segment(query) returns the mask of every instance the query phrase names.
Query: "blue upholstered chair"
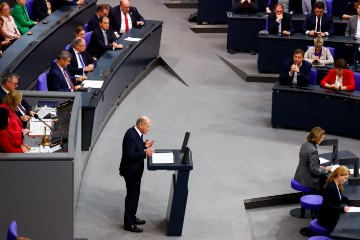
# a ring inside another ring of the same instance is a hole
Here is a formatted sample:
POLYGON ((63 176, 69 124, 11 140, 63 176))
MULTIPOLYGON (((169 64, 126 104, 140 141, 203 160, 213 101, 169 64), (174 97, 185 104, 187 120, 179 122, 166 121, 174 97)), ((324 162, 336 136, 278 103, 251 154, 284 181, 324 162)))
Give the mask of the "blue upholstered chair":
POLYGON ((65 46, 65 49, 67 52, 70 48, 70 44, 69 44, 65 46))
POLYGON ((333 11, 332 10, 333 0, 325 0, 326 5, 328 12, 328 14, 332 15, 333 11))
POLYGON ((12 221, 10 224, 8 231, 6 240, 16 240, 16 239, 18 236, 17 229, 17 225, 16 221, 12 221))
POLYGON ((84 40, 85 38, 86 46, 87 47, 88 47, 92 33, 92 31, 88 32, 86 32, 85 35, 84 40))
POLYGON ((302 208, 310 210, 311 212, 312 219, 315 219, 317 211, 319 211, 321 207, 323 201, 323 197, 320 195, 306 195, 302 197, 301 196, 300 203, 302 208))
POLYGON ((33 9, 33 4, 34 0, 27 0, 25 6, 26 4, 26 9, 27 7, 28 14, 31 19, 32 15, 33 9))
MULTIPOLYGON (((292 179, 291 182, 291 188, 297 191, 299 191, 303 193, 303 196, 305 196, 305 194, 313 194, 316 192, 312 189, 302 185, 297 181, 294 179, 292 179)), ((312 216, 309 214, 306 215, 305 208, 301 207, 302 208, 296 208, 291 210, 290 213, 291 216, 299 218, 307 218, 312 216)))
POLYGON ((325 236, 314 236, 307 239, 310 240, 333 240, 325 236))
POLYGON ((360 73, 356 72, 354 72, 355 87, 355 90, 360 91, 360 73))
POLYGON ((310 222, 310 226, 309 226, 311 231, 314 233, 321 235, 324 235, 325 236, 330 234, 331 232, 331 230, 323 227, 319 225, 317 219, 315 219, 310 222))
POLYGON ((36 91, 48 91, 47 82, 47 77, 48 71, 47 71, 43 73, 38 76, 37 81, 36 87, 36 91))
POLYGON ((316 85, 317 83, 317 69, 311 68, 311 74, 310 85, 316 85))
POLYGON ((85 32, 87 32, 88 24, 86 24, 82 27, 84 27, 85 32))

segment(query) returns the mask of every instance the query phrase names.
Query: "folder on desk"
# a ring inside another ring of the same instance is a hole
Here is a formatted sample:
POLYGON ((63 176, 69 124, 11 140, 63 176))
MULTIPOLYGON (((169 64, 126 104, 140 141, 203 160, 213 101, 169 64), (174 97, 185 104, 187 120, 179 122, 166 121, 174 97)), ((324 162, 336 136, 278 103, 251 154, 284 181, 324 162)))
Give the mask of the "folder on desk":
POLYGON ((160 152, 158 153, 154 152, 152 156, 152 163, 157 164, 165 164, 174 163, 174 156, 173 152, 160 152))

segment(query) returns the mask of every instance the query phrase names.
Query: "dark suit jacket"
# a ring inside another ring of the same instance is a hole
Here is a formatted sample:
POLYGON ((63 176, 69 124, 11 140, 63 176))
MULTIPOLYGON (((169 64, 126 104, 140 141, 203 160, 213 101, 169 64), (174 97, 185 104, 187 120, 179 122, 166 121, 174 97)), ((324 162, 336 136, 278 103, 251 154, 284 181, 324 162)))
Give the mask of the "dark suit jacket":
POLYGON ((122 150, 122 157, 119 170, 120 170, 120 175, 126 177, 130 175, 135 178, 141 178, 143 172, 144 166, 144 159, 146 158, 145 149, 145 144, 134 127, 128 129, 123 139, 122 150))
MULTIPOLYGON (((72 90, 70 89, 69 88, 67 82, 64 76, 60 67, 54 62, 52 64, 48 74, 47 75, 47 80, 48 90, 51 91, 65 91, 69 92, 72 90)), ((69 72, 65 69, 67 72, 74 86, 77 85, 75 77, 71 76, 69 72)))
POLYGON ((99 25, 98 27, 94 29, 93 33, 91 35, 90 42, 87 49, 91 56, 95 56, 98 59, 103 55, 105 51, 114 49, 113 48, 112 43, 116 41, 116 37, 113 31, 109 28, 106 32, 108 40, 108 45, 105 45, 105 42, 102 30, 99 25))
POLYGON ((344 205, 342 204, 346 204, 349 202, 347 197, 345 196, 340 192, 341 197, 340 201, 339 193, 336 186, 335 182, 331 181, 333 182, 329 182, 325 189, 323 193, 323 200, 321 208, 318 214, 317 218, 319 225, 320 225, 329 229, 333 229, 335 226, 339 218, 340 213, 344 212, 344 205))
MULTIPOLYGON (((285 31, 289 31, 292 35, 295 31, 291 18, 291 14, 284 12, 283 14, 283 18, 281 21, 281 32, 285 31)), ((278 30, 279 24, 276 20, 276 13, 274 12, 268 16, 268 29, 269 33, 278 33, 278 30)))
POLYGON ((65 5, 76 5, 77 3, 77 1, 75 0, 50 0, 52 11, 53 12, 65 5))
MULTIPOLYGON (((308 86, 310 82, 311 76, 311 69, 312 65, 308 62, 304 60, 301 65, 299 71, 300 69, 300 74, 298 74, 297 79, 297 85, 304 86, 308 86)), ((280 74, 279 77, 280 84, 291 85, 293 80, 294 74, 293 76, 289 76, 289 72, 291 67, 294 63, 292 58, 289 59, 284 61, 282 65, 280 74)))
MULTIPOLYGON (((298 14, 302 13, 301 1, 297 0, 289 0, 289 12, 298 13, 298 14)), ((264 0, 265 2, 265 7, 269 7, 272 12, 273 12, 275 7, 278 3, 278 0, 271 0, 270 4, 269 5, 269 0, 264 0)))
POLYGON ((88 33, 89 31, 93 31, 95 28, 99 26, 99 22, 100 20, 97 15, 96 12, 92 17, 88 23, 87 28, 88 33))
MULTIPOLYGON (((71 61, 67 68, 70 73, 72 76, 77 75, 83 75, 83 68, 78 68, 78 64, 77 59, 75 55, 75 53, 72 47, 71 46, 68 52, 71 53, 72 56, 71 61)), ((86 66, 90 64, 93 64, 95 68, 97 61, 93 59, 93 58, 85 49, 85 51, 80 53, 81 56, 85 65, 86 66)))
MULTIPOLYGON (((121 23, 121 15, 122 13, 120 9, 120 7, 119 5, 110 9, 109 18, 111 25, 112 30, 118 32, 120 31, 121 23)), ((145 24, 145 21, 143 17, 141 16, 136 7, 132 7, 131 5, 129 12, 130 17, 132 22, 133 27, 136 27, 136 22, 139 21, 143 21, 145 24)))
POLYGON ((33 10, 31 18, 32 19, 36 21, 40 21, 48 16, 47 11, 48 11, 47 6, 45 0, 34 0, 32 10, 33 10))
MULTIPOLYGON (((328 32, 329 36, 330 35, 334 33, 334 29, 333 18, 332 16, 324 13, 321 20, 321 32, 328 32)), ((314 13, 310 13, 308 14, 307 14, 303 24, 302 26, 303 32, 315 30, 316 26, 316 16, 314 13)))
POLYGON ((236 13, 239 12, 237 13, 245 12, 254 13, 258 11, 258 4, 257 0, 252 0, 250 5, 247 2, 242 4, 241 5, 240 0, 233 0, 232 3, 232 11, 236 13))
POLYGON ((320 163, 317 149, 316 144, 312 142, 307 141, 302 144, 300 149, 299 156, 299 161, 297 169, 294 178, 297 181, 302 185, 311 188, 317 189, 323 187, 324 182, 322 182, 322 178, 324 178, 327 172, 325 168, 320 168, 320 163))
MULTIPOLYGON (((30 115, 29 112, 30 111, 32 110, 31 105, 23 98, 21 102, 21 105, 25 108, 27 116, 28 115, 30 115)), ((3 89, 4 88, 0 87, 0 103, 1 103, 3 99, 7 94, 3 89)), ((19 118, 20 119, 22 115, 20 111, 15 111, 16 114, 19 118)), ((24 129, 25 127, 27 122, 22 122, 23 124, 24 129)))

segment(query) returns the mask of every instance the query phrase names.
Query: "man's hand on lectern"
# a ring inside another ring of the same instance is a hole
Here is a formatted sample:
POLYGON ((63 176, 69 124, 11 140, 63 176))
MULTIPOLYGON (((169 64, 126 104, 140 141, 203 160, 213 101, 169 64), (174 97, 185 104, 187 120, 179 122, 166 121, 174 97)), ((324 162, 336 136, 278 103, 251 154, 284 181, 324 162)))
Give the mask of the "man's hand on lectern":
POLYGON ((149 148, 144 150, 146 154, 146 156, 152 156, 152 155, 154 151, 155 150, 149 148))

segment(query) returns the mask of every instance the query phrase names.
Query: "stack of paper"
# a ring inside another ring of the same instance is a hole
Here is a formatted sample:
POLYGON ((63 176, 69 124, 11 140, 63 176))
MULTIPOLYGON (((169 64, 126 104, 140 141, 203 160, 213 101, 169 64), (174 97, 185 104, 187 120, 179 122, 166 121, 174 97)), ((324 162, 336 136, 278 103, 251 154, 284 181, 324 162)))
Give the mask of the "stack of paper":
POLYGON ((173 152, 163 152, 161 153, 153 153, 152 158, 152 163, 157 164, 161 164, 174 163, 174 157, 173 152))

